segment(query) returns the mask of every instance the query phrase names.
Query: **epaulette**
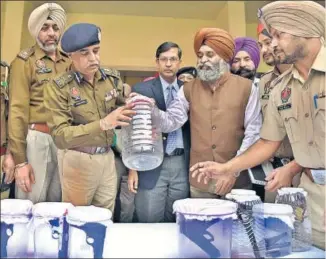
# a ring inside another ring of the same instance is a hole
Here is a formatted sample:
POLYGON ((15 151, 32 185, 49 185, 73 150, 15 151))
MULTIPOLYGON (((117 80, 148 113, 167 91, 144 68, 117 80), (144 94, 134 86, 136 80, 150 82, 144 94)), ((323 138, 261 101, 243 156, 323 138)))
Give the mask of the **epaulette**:
POLYGON ((9 64, 7 62, 3 61, 1 61, 1 66, 5 67, 9 67, 9 64))
POLYGON ((74 76, 73 78, 73 72, 69 71, 71 72, 67 72, 61 75, 54 79, 53 80, 58 87, 61 88, 62 88, 73 80, 74 76))
POLYGON ((21 51, 17 56, 18 57, 24 60, 25 61, 27 61, 30 56, 34 54, 35 50, 34 47, 31 47, 27 49, 21 51))
POLYGON ((110 68, 101 68, 101 69, 106 75, 111 76, 116 78, 120 78, 120 72, 117 70, 110 68))

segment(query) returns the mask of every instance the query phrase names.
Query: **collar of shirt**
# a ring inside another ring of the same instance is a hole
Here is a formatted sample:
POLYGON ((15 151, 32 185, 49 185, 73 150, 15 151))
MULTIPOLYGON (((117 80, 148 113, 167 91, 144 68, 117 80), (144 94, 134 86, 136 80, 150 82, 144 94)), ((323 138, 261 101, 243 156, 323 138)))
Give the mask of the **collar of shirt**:
MULTIPOLYGON (((48 57, 48 59, 53 60, 47 56, 46 52, 42 49, 40 47, 38 44, 35 44, 34 48, 35 50, 35 56, 37 60, 43 59, 44 57, 48 57)), ((65 62, 66 61, 63 57, 58 49, 56 49, 56 62, 61 61, 61 60, 65 62)))
POLYGON ((167 97, 167 91, 166 91, 169 86, 172 85, 175 87, 176 92, 178 92, 179 88, 177 81, 177 78, 175 78, 174 82, 171 84, 167 82, 160 76, 159 76, 162 86, 164 97, 166 101, 167 97))
MULTIPOLYGON (((315 70, 326 73, 326 58, 325 47, 323 46, 322 45, 313 64, 309 72, 309 77, 310 75, 311 70, 315 70)), ((301 84, 304 84, 305 81, 299 73, 297 69, 293 66, 292 67, 292 72, 293 78, 294 78, 300 81, 301 84)))

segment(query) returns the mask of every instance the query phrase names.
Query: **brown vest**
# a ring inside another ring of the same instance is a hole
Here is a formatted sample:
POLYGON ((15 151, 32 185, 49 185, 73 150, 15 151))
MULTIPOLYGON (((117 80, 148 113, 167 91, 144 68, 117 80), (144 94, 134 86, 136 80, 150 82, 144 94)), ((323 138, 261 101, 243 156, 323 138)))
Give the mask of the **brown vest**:
MULTIPOLYGON (((219 85, 214 93, 206 83, 197 79, 190 83, 184 85, 184 90, 186 98, 190 105, 190 113, 191 141, 190 166, 202 161, 214 161, 223 163, 235 157, 242 143, 244 136, 244 124, 245 112, 251 91, 252 81, 229 73, 226 73, 220 80, 219 85)), ((250 184, 249 178, 247 174, 241 174, 234 187, 243 187, 250 184)), ((206 185, 202 182, 198 183, 197 180, 189 176, 191 185, 202 190, 206 191, 210 190, 209 186, 211 183, 206 185)))

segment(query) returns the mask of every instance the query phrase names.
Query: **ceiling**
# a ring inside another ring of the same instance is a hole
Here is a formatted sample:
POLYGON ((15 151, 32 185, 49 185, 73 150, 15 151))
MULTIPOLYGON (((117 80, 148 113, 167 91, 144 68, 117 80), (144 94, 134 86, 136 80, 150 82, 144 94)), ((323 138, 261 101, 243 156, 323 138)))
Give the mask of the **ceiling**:
MULTIPOLYGON (((225 5, 226 1, 123 1, 118 1, 53 1, 59 4, 65 9, 67 13, 93 13, 102 14, 125 15, 145 16, 164 17, 175 17, 192 19, 215 20, 221 8, 225 5)), ((36 7, 48 1, 33 1, 33 7, 36 7)))

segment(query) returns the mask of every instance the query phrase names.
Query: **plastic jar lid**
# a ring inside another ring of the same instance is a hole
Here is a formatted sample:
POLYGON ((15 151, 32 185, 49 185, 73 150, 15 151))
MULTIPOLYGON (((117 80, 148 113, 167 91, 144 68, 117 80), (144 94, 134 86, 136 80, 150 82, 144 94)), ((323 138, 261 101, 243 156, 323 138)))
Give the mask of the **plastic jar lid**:
POLYGON ((58 202, 42 202, 34 205, 33 210, 32 212, 34 216, 39 217, 61 217, 65 215, 68 209, 68 208, 72 208, 74 206, 70 203, 58 202))
POLYGON ((237 208, 237 204, 233 202, 224 200, 216 199, 202 199, 186 198, 188 199, 178 200, 174 202, 173 207, 174 212, 186 214, 198 215, 209 216, 215 216, 232 214, 236 212, 237 208))
POLYGON ((12 199, 3 199, 5 200, 1 200, 1 215, 30 215, 32 211, 33 204, 30 200, 12 199))
POLYGON ((73 221, 86 222, 84 223, 91 222, 99 222, 103 221, 110 220, 112 216, 112 212, 110 210, 93 206, 79 206, 77 207, 73 207, 68 209, 67 221, 73 221))
POLYGON ((254 190, 238 189, 232 189, 231 192, 232 195, 237 195, 242 196, 247 195, 245 196, 250 195, 255 195, 256 197, 256 192, 254 190))

